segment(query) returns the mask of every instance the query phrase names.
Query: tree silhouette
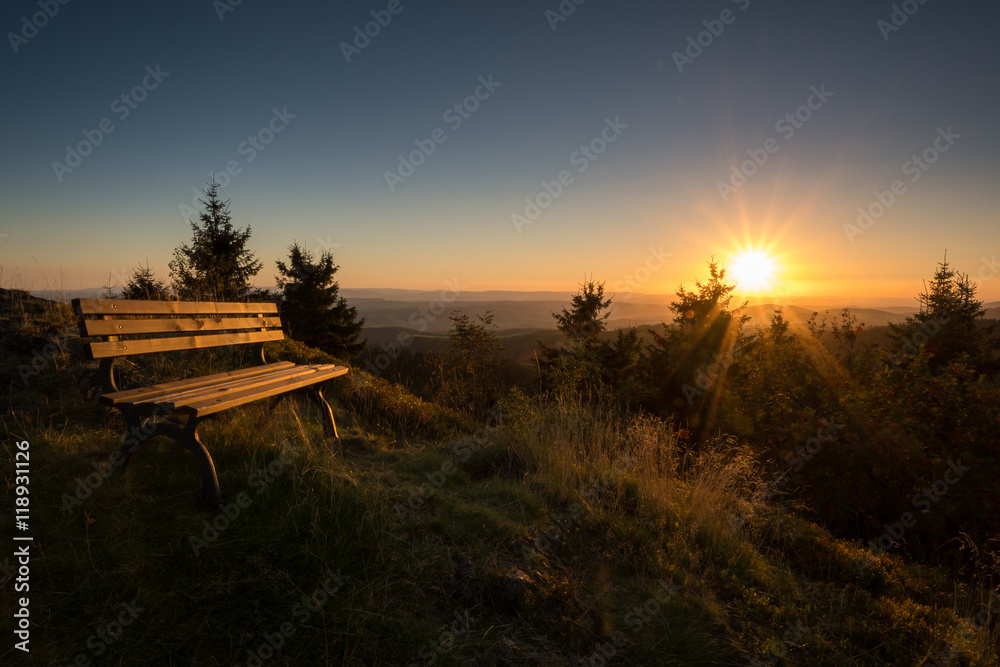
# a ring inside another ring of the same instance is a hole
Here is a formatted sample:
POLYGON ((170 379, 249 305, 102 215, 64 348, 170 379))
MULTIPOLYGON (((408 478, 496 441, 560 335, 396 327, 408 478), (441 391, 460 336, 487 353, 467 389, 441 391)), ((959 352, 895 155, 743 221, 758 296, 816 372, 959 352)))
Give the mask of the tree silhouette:
POLYGON ((102 286, 102 298, 109 299, 156 300, 169 300, 174 298, 170 290, 162 280, 158 279, 149 267, 147 258, 147 264, 133 269, 132 273, 123 286, 115 282, 109 274, 108 284, 102 286))
POLYGON ((580 286, 580 292, 572 298, 570 309, 563 308, 560 313, 553 313, 558 329, 565 338, 556 347, 550 348, 539 342, 542 358, 550 386, 560 391, 578 392, 582 390, 592 390, 607 382, 609 344, 600 337, 606 329, 610 312, 606 312, 613 300, 604 296, 604 283, 586 279, 580 286))
POLYGON ((358 342, 364 323, 364 318, 358 320, 357 308, 349 306, 339 292, 339 286, 334 277, 339 268, 335 263, 331 251, 324 251, 317 260, 305 249, 294 243, 289 248, 289 260, 287 264, 280 261, 276 262, 279 273, 275 278, 281 294, 280 306, 283 320, 291 337, 334 355, 350 357, 361 352, 365 346, 364 342, 358 342))
POLYGON ((676 293, 678 298, 669 307, 676 314, 672 325, 664 325, 663 335, 651 330, 653 341, 650 354, 651 379, 658 390, 658 413, 678 413, 697 434, 705 434, 711 429, 715 412, 730 374, 730 367, 737 363, 746 340, 743 330, 750 318, 743 313, 746 302, 735 308, 730 307, 737 285, 726 282, 726 271, 713 258, 708 261, 709 279, 706 283, 696 282, 697 291, 688 291, 681 285, 676 293))
POLYGON ((894 365, 904 364, 922 349, 933 356, 930 362, 931 367, 936 368, 963 357, 979 373, 997 372, 998 365, 993 352, 1000 342, 994 334, 996 324, 987 325, 984 321, 985 313, 982 301, 976 299, 977 286, 972 282, 968 274, 964 275, 952 269, 945 255, 929 284, 917 297, 921 311, 907 318, 902 324, 890 324, 891 351, 895 354, 894 365))
POLYGON ((164 282, 156 277, 149 267, 148 260, 145 267, 141 266, 135 269, 123 289, 121 298, 140 300, 169 300, 171 296, 164 282))
POLYGON ((595 283, 592 279, 583 283, 579 294, 573 296, 570 310, 562 309, 561 313, 552 313, 557 322, 557 328, 571 344, 592 347, 600 334, 606 329, 606 323, 611 313, 603 312, 610 306, 612 298, 604 299, 604 283, 595 283))
POLYGON ((221 201, 218 194, 219 184, 213 180, 204 191, 207 199, 199 200, 206 209, 199 215, 200 224, 196 221, 191 222, 193 237, 191 245, 181 244, 174 252, 174 258, 169 264, 173 287, 179 298, 186 300, 232 301, 246 301, 252 294, 251 279, 260 271, 263 265, 246 246, 251 234, 250 225, 245 230, 233 228, 228 201, 221 201))
POLYGON ((498 399, 501 390, 500 373, 504 363, 505 346, 496 337, 496 326, 493 322, 493 314, 487 310, 484 314, 476 315, 476 322, 468 315, 454 311, 450 316, 453 326, 449 334, 452 352, 444 361, 442 395, 446 402, 456 409, 467 411, 478 418, 485 415, 498 399))

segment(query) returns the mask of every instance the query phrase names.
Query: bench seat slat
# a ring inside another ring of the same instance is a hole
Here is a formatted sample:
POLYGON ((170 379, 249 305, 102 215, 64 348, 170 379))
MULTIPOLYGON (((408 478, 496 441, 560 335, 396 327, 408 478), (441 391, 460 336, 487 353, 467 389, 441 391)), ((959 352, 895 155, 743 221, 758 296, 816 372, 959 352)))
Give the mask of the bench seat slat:
POLYGON ((189 302, 181 301, 158 301, 111 299, 93 299, 79 298, 72 301, 77 315, 185 315, 240 314, 256 315, 261 314, 274 315, 278 312, 276 303, 189 302))
POLYGON ((180 405, 203 398, 213 397, 230 392, 240 391, 286 379, 315 372, 320 366, 295 365, 278 369, 265 373, 226 379, 211 384, 156 393, 144 396, 141 400, 131 400, 130 404, 143 403, 155 403, 161 405, 180 405))
POLYGON ((342 366, 326 365, 311 373, 290 379, 280 380, 270 384, 213 398, 201 399, 197 402, 185 402, 182 407, 198 417, 204 416, 255 401, 309 386, 346 374, 349 369, 342 366))
POLYGON ((100 320, 80 320, 80 336, 118 336, 142 334, 221 331, 246 329, 254 330, 280 328, 282 322, 276 317, 257 317, 251 318, 229 317, 206 317, 202 318, 124 319, 100 320))
MULTIPOLYGON (((285 339, 276 303, 238 303, 72 299, 73 309, 77 315, 81 337, 98 341, 85 343, 84 348, 89 359, 100 359, 101 385, 106 390, 115 389, 114 365, 117 358, 135 355, 236 345, 259 345, 260 362, 264 362, 264 343, 285 339)), ((202 420, 229 409, 307 388, 313 388, 312 397, 320 408, 326 433, 338 438, 333 410, 319 389, 323 383, 349 373, 349 368, 332 364, 298 365, 291 362, 278 362, 210 375, 101 394, 99 403, 118 409, 133 432, 144 416, 175 416, 188 419, 181 425, 175 418, 142 427, 147 436, 168 436, 192 453, 198 462, 202 479, 201 497, 203 502, 217 507, 223 501, 212 456, 199 439, 197 430, 202 420)), ((121 449, 123 467, 139 442, 130 441, 126 440, 121 449)))
POLYGON ((284 336, 282 330, 269 330, 243 333, 213 334, 161 338, 91 343, 88 348, 93 359, 159 352, 206 348, 230 345, 265 342, 283 340, 284 336))
POLYGON ((191 389, 214 384, 232 378, 247 377, 275 371, 284 368, 294 367, 294 362, 277 362, 267 365, 252 367, 195 378, 156 384, 102 395, 99 400, 101 404, 112 407, 122 404, 137 403, 156 395, 176 390, 191 389))

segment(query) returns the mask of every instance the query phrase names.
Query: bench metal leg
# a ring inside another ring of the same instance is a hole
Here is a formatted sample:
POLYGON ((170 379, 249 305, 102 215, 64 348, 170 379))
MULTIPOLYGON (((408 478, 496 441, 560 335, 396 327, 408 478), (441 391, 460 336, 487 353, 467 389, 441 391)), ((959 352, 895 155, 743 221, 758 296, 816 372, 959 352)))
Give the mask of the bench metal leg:
POLYGON ((328 434, 332 434, 335 439, 339 439, 339 435, 336 426, 332 409, 322 393, 321 387, 316 386, 310 392, 314 400, 319 407, 323 417, 325 430, 328 434))
POLYGON ((222 502, 221 493, 215 468, 211 455, 200 440, 197 431, 202 420, 191 416, 183 427, 169 422, 156 423, 150 426, 143 426, 135 412, 126 412, 125 417, 127 426, 126 439, 120 450, 121 458, 119 474, 123 473, 133 453, 142 443, 151 438, 159 436, 167 436, 192 453, 198 465, 202 477, 201 494, 201 501, 207 505, 217 506, 222 502))
POLYGON ((307 389, 277 395, 269 398, 267 407, 268 411, 273 411, 274 409, 281 400, 288 398, 294 394, 299 394, 306 390, 313 401, 320 410, 324 424, 324 431, 338 440, 339 436, 336 426, 332 409, 322 393, 322 388, 313 386, 307 389))
POLYGON ((222 503, 221 492, 214 464, 210 454, 198 437, 197 429, 201 421, 191 416, 181 434, 180 444, 190 451, 197 461, 202 477, 201 501, 207 505, 215 507, 222 503))

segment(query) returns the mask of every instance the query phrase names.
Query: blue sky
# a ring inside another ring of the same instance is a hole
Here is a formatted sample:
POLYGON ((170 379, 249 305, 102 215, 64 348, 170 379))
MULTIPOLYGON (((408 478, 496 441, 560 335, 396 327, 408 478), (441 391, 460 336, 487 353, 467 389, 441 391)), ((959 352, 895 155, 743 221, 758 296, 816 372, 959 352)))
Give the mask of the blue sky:
POLYGON ((273 285, 274 265, 294 239, 312 249, 333 248, 342 286, 435 289, 451 278, 475 289, 573 290, 586 274, 613 285, 640 277, 639 291, 667 293, 704 276, 709 256, 730 264, 746 248, 763 249, 777 264, 769 289, 794 301, 820 295, 911 300, 947 249, 950 262, 979 281, 981 297, 1000 300, 1000 274, 982 270, 1000 250, 996 196, 1000 47, 997 3, 892 2, 582 2, 288 2, 83 3, 16 0, 0 11, 5 149, 0 175, 0 257, 3 282, 37 289, 94 287, 146 261, 164 278, 174 248, 191 237, 184 209, 213 174, 234 166, 235 175, 219 175, 237 225, 253 227, 252 248, 266 264, 257 284, 273 285), (435 148, 402 182, 388 177, 419 145, 435 148), (385 23, 362 49, 343 53, 375 11, 385 23), (767 158, 724 198, 719 188, 753 155, 767 158), (544 204, 563 171, 572 178, 529 225, 526 199, 544 204), (878 213, 878 192, 889 205, 864 229, 858 227, 859 207, 878 213), (66 150, 101 141, 69 172, 66 150), (642 272, 652 249, 671 256, 653 272, 642 272), (936 161, 914 171, 912 158, 927 152, 936 161), (786 114, 802 116, 789 137, 786 114), (833 93, 820 103, 813 90, 833 93))

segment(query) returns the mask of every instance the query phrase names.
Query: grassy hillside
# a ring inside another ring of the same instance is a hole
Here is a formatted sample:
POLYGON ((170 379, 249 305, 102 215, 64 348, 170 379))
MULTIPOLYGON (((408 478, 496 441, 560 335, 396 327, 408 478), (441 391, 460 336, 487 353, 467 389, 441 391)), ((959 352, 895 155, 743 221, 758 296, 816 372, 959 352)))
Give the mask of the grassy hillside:
MULTIPOLYGON (((669 424, 572 402, 539 403, 516 393, 503 400, 488 423, 476 424, 355 369, 334 392, 341 441, 325 438, 313 407, 293 397, 269 411, 263 402, 228 412, 204 426, 203 439, 215 459, 226 504, 210 511, 197 506, 198 472, 190 456, 169 440, 155 439, 140 446, 126 474, 104 478, 109 454, 119 446, 122 423, 95 404, 95 364, 84 362, 67 308, 7 292, 0 295, 0 340, 6 397, 2 423, 6 509, 12 508, 14 442, 27 440, 31 447, 31 654, 2 649, 4 664, 295 665, 335 664, 614 665, 876 665, 997 664, 995 622, 981 612, 990 595, 887 553, 876 556, 770 504, 751 456, 740 444, 723 438, 695 454, 669 424)), ((205 373, 238 361, 224 350, 127 364, 126 379, 137 382, 205 373)), ((270 348, 269 359, 318 360, 323 354, 287 343, 270 348)), ((12 619, 15 582, 11 560, 0 561, 5 576, 2 615, 12 619)))

